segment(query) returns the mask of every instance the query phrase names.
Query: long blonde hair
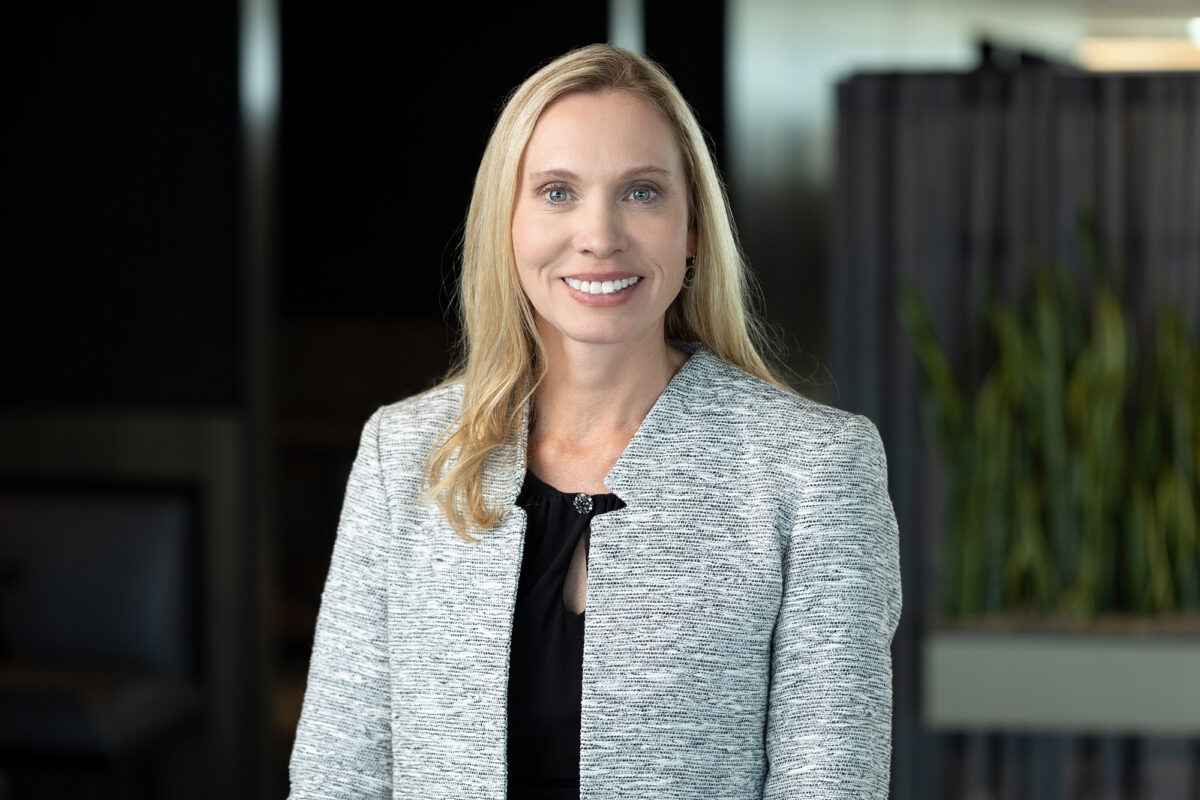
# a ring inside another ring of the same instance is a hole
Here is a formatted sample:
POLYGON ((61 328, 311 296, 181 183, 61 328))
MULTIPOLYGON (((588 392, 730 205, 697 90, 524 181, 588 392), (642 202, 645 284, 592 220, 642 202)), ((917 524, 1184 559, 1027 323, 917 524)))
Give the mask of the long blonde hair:
POLYGON ((534 312, 519 283, 511 236, 511 221, 523 152, 544 109, 569 93, 623 90, 638 96, 660 111, 675 132, 688 178, 690 222, 697 234, 695 285, 681 292, 666 313, 665 332, 668 339, 701 342, 715 355, 773 384, 784 385, 762 357, 766 331, 750 305, 756 289, 739 246, 723 185, 696 117, 668 75, 649 59, 604 43, 571 51, 541 68, 516 89, 505 105, 489 139, 477 173, 465 227, 458 297, 462 337, 458 361, 445 382, 463 382, 462 410, 426 460, 424 479, 426 498, 434 498, 458 536, 474 542, 471 530, 483 531, 498 523, 506 510, 487 506, 484 494, 484 469, 488 456, 523 436, 524 412, 546 369, 545 350, 536 329, 534 312))

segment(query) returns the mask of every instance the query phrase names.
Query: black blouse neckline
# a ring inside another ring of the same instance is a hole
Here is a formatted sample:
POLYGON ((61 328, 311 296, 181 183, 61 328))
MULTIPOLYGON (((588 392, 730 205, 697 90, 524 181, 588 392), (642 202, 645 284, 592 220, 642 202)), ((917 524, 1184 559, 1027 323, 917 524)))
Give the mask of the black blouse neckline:
MULTIPOLYGON (((586 493, 578 492, 565 492, 554 487, 540 479, 532 470, 526 469, 525 480, 516 502, 518 506, 525 507, 555 501, 573 503, 576 497, 586 493)), ((617 509, 620 501, 614 493, 607 493, 586 495, 591 498, 596 513, 602 513, 617 509)))

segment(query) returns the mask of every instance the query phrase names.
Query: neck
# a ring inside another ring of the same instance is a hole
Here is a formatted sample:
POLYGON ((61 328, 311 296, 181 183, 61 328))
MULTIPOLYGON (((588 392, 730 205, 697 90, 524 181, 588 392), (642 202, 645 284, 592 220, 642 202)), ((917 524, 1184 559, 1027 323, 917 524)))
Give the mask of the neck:
POLYGON ((547 372, 534 397, 535 421, 531 436, 566 440, 585 447, 589 442, 632 435, 673 376, 687 359, 687 355, 667 344, 659 326, 650 330, 642 338, 617 344, 590 344, 567 340, 554 329, 540 331, 547 349, 547 372))

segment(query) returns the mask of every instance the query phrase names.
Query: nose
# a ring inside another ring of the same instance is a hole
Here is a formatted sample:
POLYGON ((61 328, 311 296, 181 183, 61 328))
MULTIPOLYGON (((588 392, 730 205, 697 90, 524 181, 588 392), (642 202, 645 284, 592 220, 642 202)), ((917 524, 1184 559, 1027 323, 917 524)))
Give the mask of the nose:
POLYGON ((620 210, 610 203, 594 203, 582 209, 579 216, 580 226, 575 237, 575 246, 578 252, 589 254, 601 259, 606 259, 628 247, 628 238, 620 210))

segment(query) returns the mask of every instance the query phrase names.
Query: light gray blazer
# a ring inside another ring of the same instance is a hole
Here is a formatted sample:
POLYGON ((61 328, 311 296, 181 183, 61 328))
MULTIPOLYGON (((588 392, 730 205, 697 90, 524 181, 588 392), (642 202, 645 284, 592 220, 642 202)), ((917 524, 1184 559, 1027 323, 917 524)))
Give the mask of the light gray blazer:
MULTIPOLYGON (((901 610, 897 528, 887 489, 885 456, 875 427, 867 420, 790 394, 750 376, 700 348, 673 377, 605 481, 627 506, 594 518, 591 527, 583 665, 580 771, 581 797, 590 800, 884 798, 888 793, 891 740, 891 641, 901 610)), ((506 698, 511 622, 520 568, 526 514, 514 504, 524 476, 523 443, 515 443, 488 465, 485 496, 510 510, 500 524, 470 544, 454 535, 435 505, 417 503, 424 459, 459 409, 461 387, 451 384, 378 410, 366 425, 349 483, 317 626, 305 701, 291 760, 292 799, 405 798, 504 800, 506 789, 506 698)))

